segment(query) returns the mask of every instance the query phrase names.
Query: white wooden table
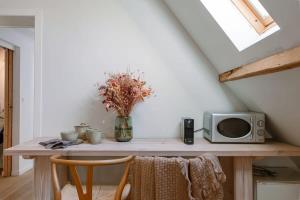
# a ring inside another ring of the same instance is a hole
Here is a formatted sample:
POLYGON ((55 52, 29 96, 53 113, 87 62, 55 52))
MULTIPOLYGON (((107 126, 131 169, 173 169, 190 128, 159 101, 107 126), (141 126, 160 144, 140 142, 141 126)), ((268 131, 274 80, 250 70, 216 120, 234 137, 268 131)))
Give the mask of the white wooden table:
POLYGON ((58 154, 68 156, 124 156, 128 155, 151 156, 197 156, 206 153, 211 153, 220 156, 229 156, 234 157, 234 176, 235 200, 253 200, 252 169, 252 162, 255 157, 280 156, 300 156, 300 147, 290 145, 276 142, 269 142, 265 144, 212 144, 203 139, 195 139, 195 145, 186 145, 179 139, 135 139, 126 143, 121 143, 106 139, 99 145, 82 144, 69 147, 65 149, 53 150, 46 149, 37 143, 41 141, 45 141, 53 138, 39 138, 4 150, 4 155, 20 155, 25 158, 34 159, 34 189, 35 187, 34 195, 36 200, 51 200, 51 173, 49 156, 58 154))

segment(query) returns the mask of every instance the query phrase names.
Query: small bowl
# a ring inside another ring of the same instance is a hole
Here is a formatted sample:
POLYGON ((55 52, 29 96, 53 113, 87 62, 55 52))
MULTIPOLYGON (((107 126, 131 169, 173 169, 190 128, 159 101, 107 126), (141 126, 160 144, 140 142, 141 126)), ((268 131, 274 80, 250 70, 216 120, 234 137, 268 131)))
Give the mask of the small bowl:
POLYGON ((67 132, 62 132, 60 133, 61 135, 62 140, 67 141, 74 141, 78 139, 78 135, 80 135, 76 132, 74 131, 71 131, 67 132))
POLYGON ((97 144, 101 143, 102 139, 103 132, 97 129, 87 129, 86 134, 87 139, 89 143, 93 144, 97 144))

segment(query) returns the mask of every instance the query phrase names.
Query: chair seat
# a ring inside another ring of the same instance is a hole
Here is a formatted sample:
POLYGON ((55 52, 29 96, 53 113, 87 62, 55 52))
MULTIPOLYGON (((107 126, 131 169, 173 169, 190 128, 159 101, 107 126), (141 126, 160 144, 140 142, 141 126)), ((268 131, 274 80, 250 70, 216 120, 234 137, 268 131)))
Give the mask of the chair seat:
MULTIPOLYGON (((97 185, 93 186, 93 200, 113 200, 117 186, 105 185, 97 185)), ((77 193, 76 187, 74 185, 68 184, 64 186, 61 192, 62 196, 62 200, 79 200, 77 193)), ((83 186, 83 191, 85 191, 85 186, 83 186)))
MULTIPOLYGON (((95 200, 113 200, 117 187, 118 186, 112 185, 94 185, 92 191, 92 199, 95 200)), ((62 196, 62 200, 79 200, 77 192, 75 185, 67 184, 66 184, 61 191, 62 196)), ((129 193, 130 189, 130 185, 128 184, 127 184, 124 189, 122 194, 122 198, 120 199, 124 200, 126 199, 129 193)), ((83 186, 83 190, 85 193, 85 186, 83 186)))

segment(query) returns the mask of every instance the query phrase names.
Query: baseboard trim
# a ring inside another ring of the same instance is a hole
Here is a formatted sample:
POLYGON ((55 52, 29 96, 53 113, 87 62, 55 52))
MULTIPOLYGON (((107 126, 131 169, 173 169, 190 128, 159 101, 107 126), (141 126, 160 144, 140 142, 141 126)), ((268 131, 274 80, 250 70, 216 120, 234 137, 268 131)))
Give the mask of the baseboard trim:
POLYGON ((25 173, 33 168, 33 166, 27 166, 23 168, 18 170, 12 171, 12 176, 19 176, 25 173))

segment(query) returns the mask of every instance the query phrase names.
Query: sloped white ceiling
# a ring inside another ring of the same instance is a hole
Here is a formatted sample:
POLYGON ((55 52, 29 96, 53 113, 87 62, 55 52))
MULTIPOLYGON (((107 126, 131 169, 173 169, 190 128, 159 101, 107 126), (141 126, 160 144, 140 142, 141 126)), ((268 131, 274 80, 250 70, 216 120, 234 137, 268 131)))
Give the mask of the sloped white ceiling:
MULTIPOLYGON (((191 0, 187 1, 177 0, 164 0, 175 15, 209 59, 218 71, 220 73, 241 65, 246 64, 273 54, 296 46, 300 44, 300 0, 260 0, 261 2, 280 27, 281 30, 250 47, 241 52, 238 51, 199 0, 191 0)), ((267 122, 269 131, 274 135, 284 140, 294 144, 300 145, 300 68, 287 71, 250 78, 226 83, 241 100, 243 100, 250 110, 257 111, 266 112, 268 120, 267 122)))

